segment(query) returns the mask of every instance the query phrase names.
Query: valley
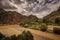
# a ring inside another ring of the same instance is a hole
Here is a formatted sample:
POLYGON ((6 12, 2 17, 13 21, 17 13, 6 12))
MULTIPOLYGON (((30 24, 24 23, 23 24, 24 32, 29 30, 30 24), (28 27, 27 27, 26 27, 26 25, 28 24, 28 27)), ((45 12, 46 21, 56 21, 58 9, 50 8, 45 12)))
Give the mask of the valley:
POLYGON ((53 33, 48 33, 40 31, 27 28, 20 27, 19 25, 6 25, 4 26, 0 26, 0 32, 7 36, 10 36, 16 34, 14 35, 18 35, 21 34, 24 30, 28 31, 28 30, 33 34, 34 38, 34 40, 59 40, 60 39, 60 35, 52 34, 53 33))

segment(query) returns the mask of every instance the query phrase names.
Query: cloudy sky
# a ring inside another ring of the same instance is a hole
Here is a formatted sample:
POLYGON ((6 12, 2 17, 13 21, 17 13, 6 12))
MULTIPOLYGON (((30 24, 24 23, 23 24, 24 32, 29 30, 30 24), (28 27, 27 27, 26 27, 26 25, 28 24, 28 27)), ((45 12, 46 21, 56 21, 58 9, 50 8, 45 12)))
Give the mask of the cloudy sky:
POLYGON ((2 8, 6 10, 7 11, 16 11, 22 14, 27 16, 32 14, 33 15, 38 16, 36 17, 41 18, 51 13, 52 12, 57 10, 60 5, 60 0, 0 0, 0 8, 2 8))

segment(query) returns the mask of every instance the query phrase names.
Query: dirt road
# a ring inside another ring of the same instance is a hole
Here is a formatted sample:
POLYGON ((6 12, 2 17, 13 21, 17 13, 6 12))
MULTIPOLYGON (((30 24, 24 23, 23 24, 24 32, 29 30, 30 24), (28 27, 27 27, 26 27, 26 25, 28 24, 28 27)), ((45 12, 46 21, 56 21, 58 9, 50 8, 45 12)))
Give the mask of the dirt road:
POLYGON ((18 25, 8 25, 6 26, 0 26, 0 32, 7 36, 10 36, 14 34, 18 35, 21 34, 24 30, 28 31, 27 30, 31 31, 32 35, 33 33, 34 39, 35 40, 60 40, 60 35, 57 35, 49 33, 43 32, 36 30, 25 28, 21 27, 18 25))

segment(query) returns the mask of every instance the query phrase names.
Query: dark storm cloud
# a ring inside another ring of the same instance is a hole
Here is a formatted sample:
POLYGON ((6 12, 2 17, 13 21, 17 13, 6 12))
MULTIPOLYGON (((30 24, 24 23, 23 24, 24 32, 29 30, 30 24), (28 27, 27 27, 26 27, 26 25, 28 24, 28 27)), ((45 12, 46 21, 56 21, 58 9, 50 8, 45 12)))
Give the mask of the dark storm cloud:
POLYGON ((37 2, 37 0, 26 0, 26 2, 31 3, 37 2))
POLYGON ((8 0, 0 0, 0 8, 7 9, 17 9, 13 6, 12 6, 7 2, 6 1, 8 0))
POLYGON ((0 8, 3 8, 7 10, 11 11, 13 9, 13 10, 18 12, 22 14, 21 12, 23 12, 24 15, 28 15, 26 16, 33 14, 31 15, 36 15, 37 17, 41 17, 42 19, 43 16, 47 16, 46 15, 51 13, 52 12, 57 10, 60 5, 60 0, 0 0, 0 8), (11 10, 10 10, 10 9, 11 9, 11 10))
POLYGON ((45 0, 45 3, 44 4, 50 3, 54 4, 58 2, 60 2, 60 0, 45 0))
POLYGON ((36 2, 38 0, 25 0, 28 2, 33 1, 31 2, 36 2))
POLYGON ((16 3, 17 5, 22 3, 21 0, 10 0, 8 1, 12 1, 10 2, 14 1, 15 5, 16 3))
POLYGON ((7 9, 17 9, 14 7, 9 6, 11 5, 5 6, 1 4, 0 3, 0 8, 7 9))

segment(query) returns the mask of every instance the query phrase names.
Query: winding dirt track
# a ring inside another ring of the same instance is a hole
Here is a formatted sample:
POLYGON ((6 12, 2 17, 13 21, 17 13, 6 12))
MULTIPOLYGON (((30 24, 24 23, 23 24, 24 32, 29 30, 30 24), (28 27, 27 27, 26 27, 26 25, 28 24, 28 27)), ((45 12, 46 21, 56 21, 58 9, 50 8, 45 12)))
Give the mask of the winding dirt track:
POLYGON ((21 34, 24 30, 29 31, 27 30, 31 31, 32 35, 33 33, 34 39, 35 40, 60 40, 60 35, 57 35, 49 33, 43 32, 36 30, 25 28, 21 27, 18 25, 8 25, 4 26, 0 26, 0 32, 7 36, 10 36, 16 34, 14 35, 18 35, 21 34))

